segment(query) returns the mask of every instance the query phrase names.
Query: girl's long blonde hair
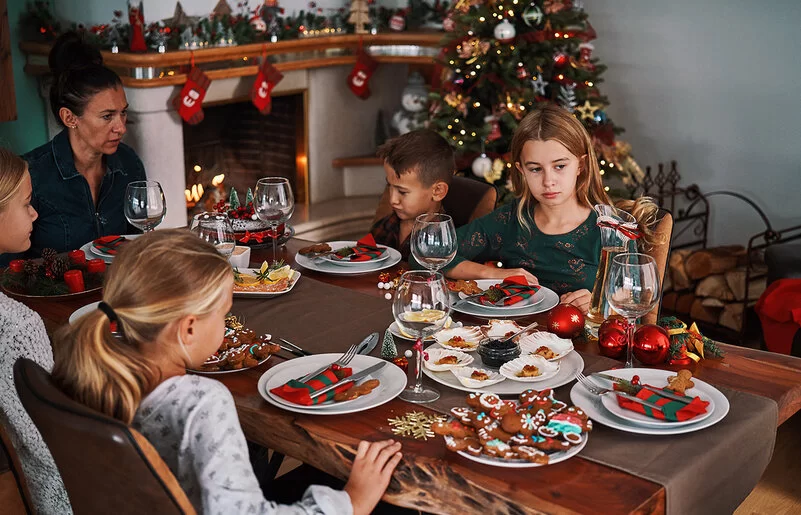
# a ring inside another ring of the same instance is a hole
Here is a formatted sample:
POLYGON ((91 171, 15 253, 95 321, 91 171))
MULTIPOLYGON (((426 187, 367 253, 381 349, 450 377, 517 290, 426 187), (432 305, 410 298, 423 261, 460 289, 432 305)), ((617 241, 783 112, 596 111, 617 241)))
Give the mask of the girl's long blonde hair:
POLYGON ((0 147, 0 213, 3 212, 11 200, 18 192, 23 182, 27 168, 26 162, 21 158, 12 152, 4 148, 0 147))
POLYGON ((131 422, 142 398, 161 381, 158 369, 146 359, 143 349, 155 343, 166 326, 188 315, 202 317, 210 314, 225 300, 226 286, 233 280, 231 265, 213 246, 184 229, 171 229, 148 233, 128 243, 115 259, 105 278, 103 299, 114 311, 118 318, 117 337, 112 333, 108 316, 100 310, 95 310, 57 332, 54 338, 54 359, 53 378, 65 393, 84 405, 127 423, 131 422))
POLYGON ((597 204, 613 205, 632 214, 644 235, 645 244, 650 246, 662 243, 662 237, 654 233, 651 228, 656 221, 659 207, 650 197, 642 197, 635 200, 623 200, 614 204, 604 189, 597 157, 589 134, 579 120, 566 110, 554 104, 544 103, 529 114, 520 122, 513 136, 511 144, 512 162, 511 180, 515 196, 520 199, 517 209, 517 218, 520 225, 530 232, 535 200, 520 169, 523 146, 529 140, 540 141, 554 140, 561 144, 580 161, 580 171, 576 184, 576 196, 581 205, 591 208, 597 204))

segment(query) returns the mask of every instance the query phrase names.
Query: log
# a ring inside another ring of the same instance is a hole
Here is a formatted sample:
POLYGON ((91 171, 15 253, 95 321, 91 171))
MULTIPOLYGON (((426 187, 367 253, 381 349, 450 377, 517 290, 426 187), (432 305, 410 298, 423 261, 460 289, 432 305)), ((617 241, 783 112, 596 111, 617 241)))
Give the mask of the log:
MULTIPOLYGON (((745 267, 738 267, 734 269, 727 271, 724 275, 725 280, 732 294, 737 301, 743 301, 745 294, 745 267)), ((766 289, 766 277, 759 277, 759 278, 751 280, 748 286, 748 300, 757 300, 766 289)), ((751 276, 763 274, 767 272, 767 267, 763 266, 756 266, 751 271, 751 276)))
POLYGON ((702 305, 708 308, 722 308, 727 304, 722 301, 716 298, 712 297, 702 298, 701 303, 702 305))
POLYGON ((693 303, 697 297, 691 292, 680 293, 676 303, 675 311, 682 314, 689 314, 693 303))
POLYGON ((662 308, 671 311, 676 311, 676 305, 679 295, 677 292, 668 292, 664 294, 662 302, 662 308))
POLYGON ((726 305, 721 312, 719 317, 718 324, 738 332, 742 329, 743 315, 743 303, 735 302, 726 305))
POLYGON ((723 301, 731 301, 735 300, 735 295, 731 290, 724 275, 722 274, 716 274, 705 277, 697 285, 695 291, 695 295, 699 297, 710 297, 722 300, 723 301))
POLYGON ((711 308, 703 305, 703 299, 697 297, 692 304, 690 310, 690 316, 693 320, 716 324, 719 320, 721 308, 711 308))
POLYGON ((692 250, 684 249, 671 251, 669 262, 669 273, 672 285, 674 290, 679 291, 688 289, 692 287, 693 283, 688 276, 684 264, 686 259, 692 252, 692 250))
POLYGON ((713 274, 719 274, 736 267, 739 263, 740 259, 744 257, 746 253, 745 248, 740 245, 732 245, 700 250, 692 253, 684 262, 684 266, 688 276, 692 280, 698 280, 713 274))

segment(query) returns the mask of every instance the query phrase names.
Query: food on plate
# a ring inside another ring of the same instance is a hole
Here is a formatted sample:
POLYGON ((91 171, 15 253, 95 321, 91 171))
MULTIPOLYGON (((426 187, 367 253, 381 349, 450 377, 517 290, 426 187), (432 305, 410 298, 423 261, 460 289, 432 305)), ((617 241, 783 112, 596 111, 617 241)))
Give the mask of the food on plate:
POLYGON ((472 280, 447 280, 447 285, 450 291, 457 293, 463 293, 466 295, 471 295, 481 293, 483 290, 477 285, 476 281, 472 280))
POLYGON ((560 359, 569 353, 574 349, 573 342, 568 339, 563 339, 552 333, 543 331, 538 331, 523 336, 518 340, 521 350, 521 356, 537 355, 549 360, 560 359))
POLYGON ((672 376, 668 377, 668 384, 667 389, 671 390, 680 395, 684 395, 686 389, 693 388, 695 383, 691 380, 692 376, 692 372, 689 370, 683 369, 678 371, 676 376, 672 376))
POLYGON ((332 248, 326 243, 317 243, 315 244, 301 248, 298 253, 305 256, 322 254, 327 253, 332 251, 332 248))
POLYGON ((462 327, 446 328, 434 334, 433 337, 442 347, 452 349, 469 352, 474 351, 485 337, 478 326, 466 326, 462 327))
POLYGON ((536 377, 542 374, 537 366, 526 364, 516 375, 519 377, 536 377))
POLYGON ((451 338, 446 342, 448 346, 454 347, 458 348, 469 349, 475 348, 475 345, 471 342, 466 341, 461 337, 457 335, 451 338))
POLYGON ((438 365, 454 365, 458 363, 459 362, 459 358, 457 356, 453 355, 445 355, 435 362, 438 365))
POLYGON ((240 272, 238 269, 234 269, 234 292, 283 292, 291 287, 294 273, 290 266, 283 263, 283 261, 273 263, 272 265, 265 261, 257 272, 240 272))
POLYGON ((539 355, 547 359, 552 359, 557 355, 549 347, 545 346, 541 346, 535 350, 532 354, 539 355))
POLYGON ((352 387, 347 390, 335 394, 334 399, 335 402, 342 402, 352 400, 364 395, 371 393, 376 388, 380 385, 380 381, 377 379, 370 379, 358 385, 352 387))
POLYGON ((474 370, 470 375, 470 378, 476 380, 481 381, 485 381, 489 379, 489 375, 485 372, 477 369, 478 370, 474 370))
POLYGON ((430 309, 422 309, 424 310, 413 312, 406 312, 401 315, 405 322, 417 322, 428 323, 435 322, 445 317, 446 313, 442 310, 430 309))
POLYGON ((509 361, 500 366, 499 373, 508 379, 524 382, 533 382, 545 380, 557 374, 560 369, 560 363, 557 361, 548 361, 544 357, 537 355, 524 355, 520 357, 509 361))
POLYGON ((207 359, 197 371, 204 372, 230 371, 250 368, 256 366, 261 362, 280 350, 279 345, 271 343, 271 335, 267 334, 259 336, 251 329, 245 327, 233 316, 228 316, 226 320, 226 329, 224 337, 217 351, 207 359))
POLYGON ((452 419, 431 425, 435 434, 443 436, 448 449, 455 452, 466 452, 474 456, 482 455, 505 460, 527 461, 539 465, 549 464, 553 453, 566 451, 575 446, 583 443, 592 428, 592 423, 583 411, 554 399, 550 388, 540 391, 528 390, 521 395, 519 402, 503 401, 495 395, 471 393, 466 400, 467 407, 456 407, 451 410, 452 419))

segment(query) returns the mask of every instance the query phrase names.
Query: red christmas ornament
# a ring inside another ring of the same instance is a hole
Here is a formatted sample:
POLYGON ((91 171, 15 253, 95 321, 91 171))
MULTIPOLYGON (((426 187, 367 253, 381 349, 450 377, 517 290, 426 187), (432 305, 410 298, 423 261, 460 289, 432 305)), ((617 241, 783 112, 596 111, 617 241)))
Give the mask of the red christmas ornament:
POLYGON ((642 363, 648 365, 654 365, 664 363, 668 355, 670 343, 670 339, 666 330, 656 325, 646 325, 639 328, 634 334, 633 351, 634 356, 642 363))
POLYGON ((566 304, 560 304, 553 308, 548 314, 548 330, 553 333, 562 338, 572 338, 578 336, 583 330, 585 323, 584 315, 579 309, 572 305, 566 304))
POLYGON ((484 118, 485 123, 490 127, 490 131, 486 138, 487 142, 491 142, 500 139, 502 135, 501 131, 498 117, 494 115, 491 115, 484 118))
POLYGON ((560 68, 564 66, 568 63, 568 58, 566 54, 560 52, 555 54, 553 58, 555 66, 555 67, 560 68))
POLYGON ((626 350, 628 341, 625 328, 621 329, 617 321, 613 319, 609 319, 600 326, 598 336, 599 350, 601 355, 615 359, 622 357, 626 350), (606 324, 612 320, 612 323, 606 324))
POLYGON ((602 322, 598 330, 599 336, 603 333, 609 331, 615 331, 626 332, 628 325, 628 321, 624 317, 617 315, 612 315, 602 322))
POLYGON ((389 27, 391 30, 399 32, 404 30, 406 23, 405 17, 400 14, 395 14, 390 18, 389 23, 389 27))
POLYGON ((528 70, 521 63, 516 70, 516 74, 517 78, 521 80, 525 80, 529 75, 528 70))

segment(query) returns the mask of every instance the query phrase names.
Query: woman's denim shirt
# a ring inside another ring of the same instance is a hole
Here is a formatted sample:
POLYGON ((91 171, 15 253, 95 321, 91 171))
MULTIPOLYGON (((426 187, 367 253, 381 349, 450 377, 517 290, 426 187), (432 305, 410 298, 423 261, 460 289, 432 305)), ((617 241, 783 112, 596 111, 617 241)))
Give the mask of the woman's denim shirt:
POLYGON ((40 216, 33 224, 31 255, 39 256, 43 248, 54 248, 58 253, 77 249, 88 242, 105 235, 139 233, 127 221, 124 214, 125 189, 130 182, 146 180, 144 166, 132 148, 122 143, 114 154, 105 156, 106 172, 100 185, 97 206, 93 200, 88 182, 76 169, 67 131, 63 130, 49 142, 23 156, 28 163, 32 181, 32 204, 40 216))

